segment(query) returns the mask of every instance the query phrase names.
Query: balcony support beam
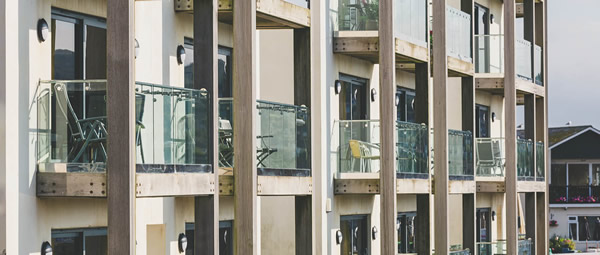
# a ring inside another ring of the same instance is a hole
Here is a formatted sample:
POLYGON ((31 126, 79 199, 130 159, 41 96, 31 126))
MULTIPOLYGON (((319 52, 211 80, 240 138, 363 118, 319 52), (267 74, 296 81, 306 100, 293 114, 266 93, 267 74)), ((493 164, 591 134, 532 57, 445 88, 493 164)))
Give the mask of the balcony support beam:
POLYGON ((429 128, 429 93, 430 67, 429 63, 415 63, 415 88, 416 93, 415 104, 415 119, 417 123, 421 123, 426 124, 429 128))
MULTIPOLYGON (((214 187, 218 184, 218 141, 216 136, 218 113, 218 76, 217 72, 218 62, 217 56, 218 50, 218 0, 194 0, 193 22, 194 46, 194 79, 193 88, 198 90, 205 89, 209 95, 208 130, 204 129, 202 119, 196 118, 195 129, 196 137, 202 137, 204 132, 208 132, 208 163, 213 166, 213 171, 210 177, 213 188, 209 190, 212 194, 205 196, 197 196, 194 200, 194 241, 194 254, 213 254, 219 245, 218 231, 219 227, 219 190, 214 187)), ((204 143, 196 142, 194 159, 198 160, 203 156, 198 153, 203 151, 204 143)), ((202 108, 196 106, 196 114, 204 114, 202 108)))
POLYGON ((381 212, 380 216, 381 236, 380 240, 381 246, 381 254, 397 254, 397 232, 396 228, 397 212, 397 205, 395 159, 395 126, 396 108, 394 103, 396 86, 395 81, 395 41, 393 25, 393 9, 394 0, 380 0, 379 4, 379 75, 380 79, 379 88, 379 102, 381 125, 380 142, 381 140, 381 153, 380 190, 381 212))
MULTIPOLYGON (((537 205, 536 200, 536 192, 530 192, 525 194, 525 227, 526 237, 531 239, 534 243, 537 241, 536 234, 537 227, 535 226, 539 223, 535 221, 538 217, 536 210, 537 205)), ((531 248, 533 249, 531 254, 535 254, 535 245, 531 248)))
POLYGON ((308 255, 312 254, 312 228, 312 196, 295 196, 295 239, 296 255, 308 255))
POLYGON ((233 29, 234 61, 233 68, 234 128, 234 143, 237 151, 245 152, 234 154, 234 211, 234 254, 243 254, 254 255, 259 254, 258 248, 260 240, 259 235, 257 187, 256 148, 256 129, 257 123, 256 94, 256 67, 257 63, 256 48, 256 1, 234 0, 233 17, 233 29))
POLYGON ((476 229, 476 210, 475 193, 471 194, 463 194, 462 196, 463 216, 462 214, 463 220, 462 218, 463 224, 463 249, 468 249, 475 252, 476 235, 475 237, 476 229))
POLYGON ((135 254, 135 177, 135 105, 135 92, 134 47, 134 0, 107 0, 107 115, 108 129, 111 135, 107 138, 107 170, 107 178, 108 222, 108 254, 135 254))
POLYGON ((546 198, 547 197, 545 192, 537 192, 536 195, 536 236, 537 234, 535 241, 536 251, 537 252, 533 254, 543 255, 547 255, 547 225, 548 221, 547 219, 548 211, 547 213, 548 204, 546 198))
POLYGON ((417 211, 416 224, 415 229, 419 229, 419 234, 422 238, 416 238, 415 250, 419 254, 431 254, 431 239, 430 241, 431 229, 430 225, 431 223, 431 204, 430 202, 431 198, 431 194, 416 194, 417 211))
POLYGON ((446 46, 447 42, 446 25, 446 8, 447 0, 435 0, 432 9, 434 19, 432 28, 436 41, 433 47, 433 112, 437 113, 433 117, 434 135, 434 146, 436 150, 434 157, 436 163, 434 171, 435 177, 434 189, 435 193, 434 199, 435 209, 434 216, 435 250, 437 255, 447 255, 449 252, 449 223, 448 216, 449 212, 448 195, 448 129, 447 96, 447 75, 448 71, 447 52, 446 46))
POLYGON ((504 89, 505 107, 505 132, 506 169, 505 173, 506 187, 506 222, 507 254, 518 254, 518 235, 517 222, 518 218, 517 205, 517 173, 516 169, 517 165, 516 122, 516 93, 515 40, 515 23, 516 17, 514 0, 504 1, 504 26, 505 32, 504 41, 505 49, 504 53, 505 65, 504 89))

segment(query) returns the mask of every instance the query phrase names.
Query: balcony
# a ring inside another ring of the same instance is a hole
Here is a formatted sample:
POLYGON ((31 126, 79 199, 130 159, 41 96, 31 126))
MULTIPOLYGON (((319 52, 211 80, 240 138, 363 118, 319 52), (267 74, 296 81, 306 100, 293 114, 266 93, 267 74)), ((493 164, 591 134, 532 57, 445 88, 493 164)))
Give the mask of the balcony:
MULTIPOLYGON (((215 187, 211 180, 212 167, 208 162, 208 121, 206 113, 210 107, 208 94, 202 91, 137 82, 135 86, 135 109, 136 193, 139 197, 208 194, 215 187)), ((80 81, 40 81, 36 94, 35 102, 37 109, 37 128, 38 196, 106 196, 106 170, 107 150, 106 143, 110 132, 107 128, 106 103, 106 80, 82 80, 80 81)))
POLYGON ((448 139, 448 149, 449 171, 450 180, 473 180, 473 137, 471 132, 465 131, 449 130, 448 139))
POLYGON ((534 164, 534 152, 533 150, 534 144, 531 140, 519 139, 517 141, 517 176, 520 181, 533 181, 535 177, 534 164))
POLYGON ((505 165, 505 151, 504 138, 476 138, 476 163, 477 171, 476 173, 477 177, 504 177, 505 165))
MULTIPOLYGON (((475 69, 477 81, 477 88, 499 94, 503 94, 504 62, 504 35, 475 35, 475 69)), ((542 96, 544 95, 543 82, 543 52, 541 47, 536 45, 532 46, 531 42, 523 39, 516 39, 515 44, 517 84, 517 90, 542 96)))
MULTIPOLYGON (((471 43, 472 39, 471 15, 449 6, 446 6, 446 19, 447 51, 449 75, 454 76, 473 76, 474 72, 471 43)), ((433 35, 432 41, 435 41, 435 35, 433 35)))
POLYGON ((478 254, 481 255, 502 255, 507 254, 507 252, 506 241, 497 241, 495 242, 478 242, 477 245, 478 254))
POLYGON ((398 121, 396 125, 397 135, 397 155, 396 160, 398 164, 397 167, 397 174, 398 178, 414 178, 427 179, 429 178, 428 155, 429 148, 428 144, 429 136, 427 124, 418 124, 398 121))
POLYGON ((549 202, 555 204, 581 204, 600 203, 600 186, 596 185, 550 185, 549 202))
POLYGON ((526 239, 524 240, 519 240, 518 243, 518 255, 533 255, 533 241, 530 239, 526 239))
MULTIPOLYGON (((257 102, 258 122, 256 143, 257 147, 256 153, 258 174, 265 176, 286 176, 307 177, 311 175, 310 156, 310 110, 305 106, 298 106, 258 100, 257 102)), ((233 98, 221 98, 219 102, 219 166, 223 175, 231 174, 234 166, 233 121, 233 98)))
MULTIPOLYGON (((378 64, 379 56, 378 38, 379 20, 379 0, 373 0, 362 1, 358 0, 339 0, 337 12, 334 11, 333 16, 337 17, 336 24, 334 24, 334 52, 343 54, 367 60, 378 64)), ((395 2, 394 7, 394 27, 396 63, 416 63, 427 62, 429 58, 429 54, 427 50, 427 1, 423 0, 400 0, 395 2)))

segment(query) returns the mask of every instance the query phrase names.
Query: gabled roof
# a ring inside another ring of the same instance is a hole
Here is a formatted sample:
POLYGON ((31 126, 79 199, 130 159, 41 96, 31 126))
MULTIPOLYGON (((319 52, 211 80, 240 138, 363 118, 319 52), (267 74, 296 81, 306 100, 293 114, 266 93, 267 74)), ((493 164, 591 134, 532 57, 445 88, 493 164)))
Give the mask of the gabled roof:
POLYGON ((579 135, 587 132, 592 131, 600 135, 600 130, 596 129, 590 125, 586 125, 584 126, 569 126, 561 127, 549 128, 548 132, 549 140, 549 150, 579 135))

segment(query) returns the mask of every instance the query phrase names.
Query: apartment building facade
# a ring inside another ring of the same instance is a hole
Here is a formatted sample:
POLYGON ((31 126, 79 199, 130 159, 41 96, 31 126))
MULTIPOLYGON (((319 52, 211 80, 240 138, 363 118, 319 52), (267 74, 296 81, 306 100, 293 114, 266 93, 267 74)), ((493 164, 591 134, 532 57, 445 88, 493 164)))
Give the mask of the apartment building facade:
POLYGON ((0 247, 10 254, 135 254, 547 254, 547 216, 546 147, 547 135, 546 2, 538 0, 509 1, 493 0, 334 0, 330 1, 280 0, 29 0, 4 2, 1 6, 0 103, 1 235, 0 247), (524 124, 524 138, 517 138, 517 124, 524 124), (517 119, 517 108, 524 108, 524 119, 517 119))

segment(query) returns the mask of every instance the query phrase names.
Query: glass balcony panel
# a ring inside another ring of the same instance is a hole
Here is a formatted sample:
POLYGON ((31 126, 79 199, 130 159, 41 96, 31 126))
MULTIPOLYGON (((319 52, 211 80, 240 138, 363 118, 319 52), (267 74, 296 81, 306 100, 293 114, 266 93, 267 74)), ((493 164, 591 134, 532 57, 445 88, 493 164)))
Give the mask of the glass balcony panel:
POLYGON ((397 150, 398 173, 405 173, 428 174, 428 142, 429 138, 428 129, 426 125, 398 121, 396 126, 398 134, 397 150))
MULTIPOLYGON (((472 62, 471 43, 471 17, 470 15, 452 7, 446 5, 447 20, 446 24, 448 57, 449 56, 468 62, 472 62)), ((435 34, 434 39, 435 41, 435 34)))
POLYGON ((519 179, 524 180, 532 180, 534 177, 534 155, 533 148, 534 144, 531 140, 519 139, 517 141, 517 171, 519 179))
POLYGON ((504 176, 505 164, 505 151, 504 138, 476 138, 476 158, 477 176, 487 177, 498 176, 504 176))
POLYGON ((478 242, 477 245, 478 254, 481 255, 492 255, 503 254, 507 254, 507 250, 506 243, 505 241, 498 241, 496 242, 478 242))
POLYGON ((376 120, 350 120, 346 121, 339 121, 338 173, 377 173, 380 169, 380 123, 376 120))
POLYGON ((475 72, 478 73, 498 73, 496 74, 504 73, 504 35, 475 35, 475 72))
MULTIPOLYGON (((257 120, 259 124, 257 128, 257 167, 265 171, 270 170, 278 171, 281 170, 310 170, 310 114, 308 108, 304 106, 297 106, 258 100, 257 103, 257 120)), ((233 124, 233 100, 230 98, 219 99, 219 166, 226 171, 231 171, 234 165, 233 124)))
POLYGON ((543 142, 537 142, 536 145, 536 177, 538 181, 544 181, 545 179, 545 147, 543 142))
POLYGON ((473 176, 473 137, 471 132, 465 131, 449 130, 448 143, 449 175, 457 177, 465 176, 473 176))
POLYGON ((524 240, 519 240, 518 245, 518 255, 532 255, 532 249, 533 243, 531 239, 528 239, 524 240))
POLYGON ((338 0, 338 22, 337 29, 340 31, 378 31, 379 9, 379 0, 338 0))
MULTIPOLYGON (((137 171, 142 172, 206 172, 212 170, 208 163, 208 133, 195 130, 207 130, 208 95, 200 91, 143 83, 137 83, 135 87, 135 141, 137 171), (198 142, 202 146, 195 146, 198 142)), ((109 132, 106 121, 106 81, 55 81, 41 82, 36 97, 38 112, 38 159, 40 171, 52 171, 47 163, 66 163, 66 171, 80 171, 85 172, 104 171, 106 159, 106 142, 109 132)))
POLYGON ((542 86, 544 85, 543 72, 543 51, 541 47, 535 44, 534 49, 534 69, 535 83, 542 86))
POLYGON ((401 39, 423 47, 427 47, 427 1, 421 0, 399 0, 394 3, 394 18, 395 36, 401 39))
POLYGON ((532 53, 531 42, 521 39, 517 39, 515 43, 516 59, 516 68, 517 76, 522 79, 529 81, 533 81, 532 78, 532 53))

